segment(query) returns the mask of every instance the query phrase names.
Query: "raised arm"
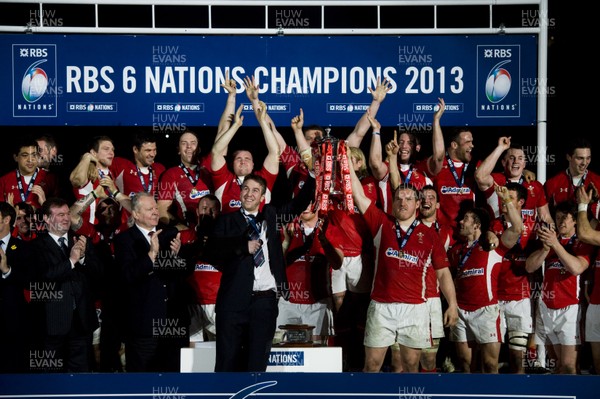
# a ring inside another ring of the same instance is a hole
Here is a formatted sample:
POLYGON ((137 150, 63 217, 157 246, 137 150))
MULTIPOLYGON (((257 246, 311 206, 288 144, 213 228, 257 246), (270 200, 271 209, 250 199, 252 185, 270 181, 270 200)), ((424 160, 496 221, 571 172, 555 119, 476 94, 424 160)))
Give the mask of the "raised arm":
POLYGON ((309 170, 312 170, 313 166, 312 159, 312 153, 311 148, 304 134, 303 128, 304 124, 304 117, 303 110, 304 109, 300 108, 300 113, 292 118, 291 125, 301 159, 305 163, 309 170))
POLYGON ((494 183, 493 177, 491 175, 500 157, 506 150, 510 148, 511 141, 511 137, 499 137, 497 146, 490 155, 488 155, 475 171, 475 179, 481 191, 485 191, 492 187, 494 183))
POLYGON ((78 188, 82 187, 89 181, 90 177, 90 168, 92 167, 96 168, 97 160, 90 152, 86 152, 82 157, 78 164, 70 174, 70 181, 73 187, 78 188))
POLYGON ((445 110, 445 103, 443 97, 438 99, 437 109, 433 116, 433 130, 432 143, 433 153, 428 162, 428 169, 431 176, 436 176, 443 167, 445 152, 445 147, 443 135, 441 127, 441 118, 445 110))
POLYGON ((401 181, 400 171, 398 167, 397 159, 397 155, 399 151, 399 145, 397 141, 397 132, 398 131, 394 130, 394 135, 393 140, 389 142, 386 146, 386 154, 388 158, 389 164, 389 176, 392 192, 395 192, 396 188, 401 185, 402 179, 401 181))
POLYGON ((367 118, 372 129, 372 134, 369 152, 369 164, 373 177, 378 180, 382 180, 388 172, 388 166, 383 162, 382 151, 382 146, 380 133, 381 125, 371 114, 369 108, 366 112, 367 118))
POLYGON ((272 174, 277 174, 279 170, 279 158, 281 151, 275 135, 272 130, 268 120, 267 109, 267 105, 261 101, 254 109, 258 122, 261 127, 266 145, 267 145, 268 153, 263 163, 263 167, 272 174))
POLYGON ((240 105, 235 114, 233 121, 228 130, 216 139, 211 150, 211 169, 214 171, 221 169, 226 162, 224 155, 224 152, 240 127, 242 126, 244 117, 241 114, 244 105, 240 105))
MULTIPOLYGON (((371 201, 365 194, 361 183, 354 170, 353 163, 351 157, 348 157, 348 160, 350 172, 352 187, 352 193, 355 205, 357 206, 360 212, 364 214, 370 205, 371 201)), ((350 153, 349 149, 347 152, 350 153)))
MULTIPOLYGON (((236 98, 237 91, 236 82, 234 79, 229 79, 229 71, 227 71, 224 83, 220 85, 228 94, 225 107, 218 124, 217 134, 215 138, 215 141, 230 128, 232 122, 235 114, 236 98)), ((223 155, 225 156, 227 153, 227 148, 225 148, 223 155)))
POLYGON ((592 199, 592 189, 588 192, 585 191, 585 187, 581 186, 576 190, 576 195, 578 206, 577 222, 576 226, 577 230, 577 237, 583 242, 593 245, 600 246, 600 231, 597 231, 592 227, 588 218, 588 206, 592 199))
POLYGON ((82 215, 97 198, 106 198, 107 196, 103 187, 99 185, 98 187, 97 187, 85 196, 79 199, 72 204, 70 208, 71 230, 76 231, 80 229, 83 224, 83 220, 82 215))
POLYGON ((511 199, 508 189, 504 186, 496 185, 495 190, 501 202, 506 205, 507 209, 507 215, 506 213, 507 221, 510 223, 510 227, 503 233, 501 238, 502 242, 507 248, 511 248, 516 244, 524 229, 521 212, 516 207, 511 199))
MULTIPOLYGON (((391 83, 385 78, 382 82, 380 77, 378 77, 376 88, 374 89, 368 88, 372 95, 372 102, 368 109, 372 118, 376 117, 379 107, 384 100, 388 92, 392 87, 391 83)), ((359 147, 363 139, 371 125, 369 121, 366 113, 361 116, 354 129, 347 138, 348 144, 351 147, 359 147)))

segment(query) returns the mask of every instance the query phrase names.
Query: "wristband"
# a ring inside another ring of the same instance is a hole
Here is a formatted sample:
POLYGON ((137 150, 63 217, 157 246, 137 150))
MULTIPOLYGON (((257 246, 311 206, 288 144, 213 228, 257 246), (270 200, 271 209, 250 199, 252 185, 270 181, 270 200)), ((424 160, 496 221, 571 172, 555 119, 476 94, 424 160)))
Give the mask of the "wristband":
POLYGON ((380 135, 380 132, 376 131, 375 131, 371 133, 373 134, 371 135, 380 135))
POLYGON ((578 212, 587 212, 588 206, 588 204, 583 203, 579 203, 578 206, 578 212))
POLYGON ((118 189, 116 190, 115 191, 111 193, 111 197, 113 198, 117 198, 115 197, 121 192, 118 189))
POLYGON ((92 190, 91 193, 96 200, 98 197, 94 190, 92 190))

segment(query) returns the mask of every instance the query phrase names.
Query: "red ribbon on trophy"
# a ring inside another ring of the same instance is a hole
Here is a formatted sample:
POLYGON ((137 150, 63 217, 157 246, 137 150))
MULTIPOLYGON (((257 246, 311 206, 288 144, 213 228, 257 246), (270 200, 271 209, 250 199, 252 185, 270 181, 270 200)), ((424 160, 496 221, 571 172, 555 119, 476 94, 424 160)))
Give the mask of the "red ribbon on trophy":
POLYGON ((321 211, 324 215, 329 210, 340 207, 350 214, 354 214, 354 204, 352 196, 352 189, 346 144, 346 141, 338 139, 329 135, 330 129, 327 127, 325 136, 320 140, 313 142, 313 164, 316 181, 315 200, 315 209, 321 211))

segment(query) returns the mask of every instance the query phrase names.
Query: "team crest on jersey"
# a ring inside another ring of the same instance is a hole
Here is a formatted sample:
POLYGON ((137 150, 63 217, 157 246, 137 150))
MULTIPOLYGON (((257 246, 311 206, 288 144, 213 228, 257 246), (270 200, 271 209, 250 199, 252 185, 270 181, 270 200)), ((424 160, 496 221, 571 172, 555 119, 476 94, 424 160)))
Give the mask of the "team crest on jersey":
POLYGON ((533 186, 529 186, 528 189, 529 193, 529 197, 535 197, 535 193, 534 188, 533 186))
POLYGON ((418 238, 418 242, 419 244, 423 244, 423 240, 424 234, 425 233, 419 232, 416 234, 418 238))

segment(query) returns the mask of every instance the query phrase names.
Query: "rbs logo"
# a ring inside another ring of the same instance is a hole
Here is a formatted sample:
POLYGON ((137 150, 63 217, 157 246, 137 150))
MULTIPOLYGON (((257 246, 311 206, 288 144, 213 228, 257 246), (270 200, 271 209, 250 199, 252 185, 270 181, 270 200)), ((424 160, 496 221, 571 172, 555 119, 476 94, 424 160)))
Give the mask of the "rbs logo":
POLYGON ((495 48, 491 49, 485 49, 484 52, 484 58, 508 58, 512 57, 512 49, 508 48, 495 48))
POLYGON ((21 48, 19 53, 20 57, 46 57, 48 56, 48 52, 46 48, 21 48))

